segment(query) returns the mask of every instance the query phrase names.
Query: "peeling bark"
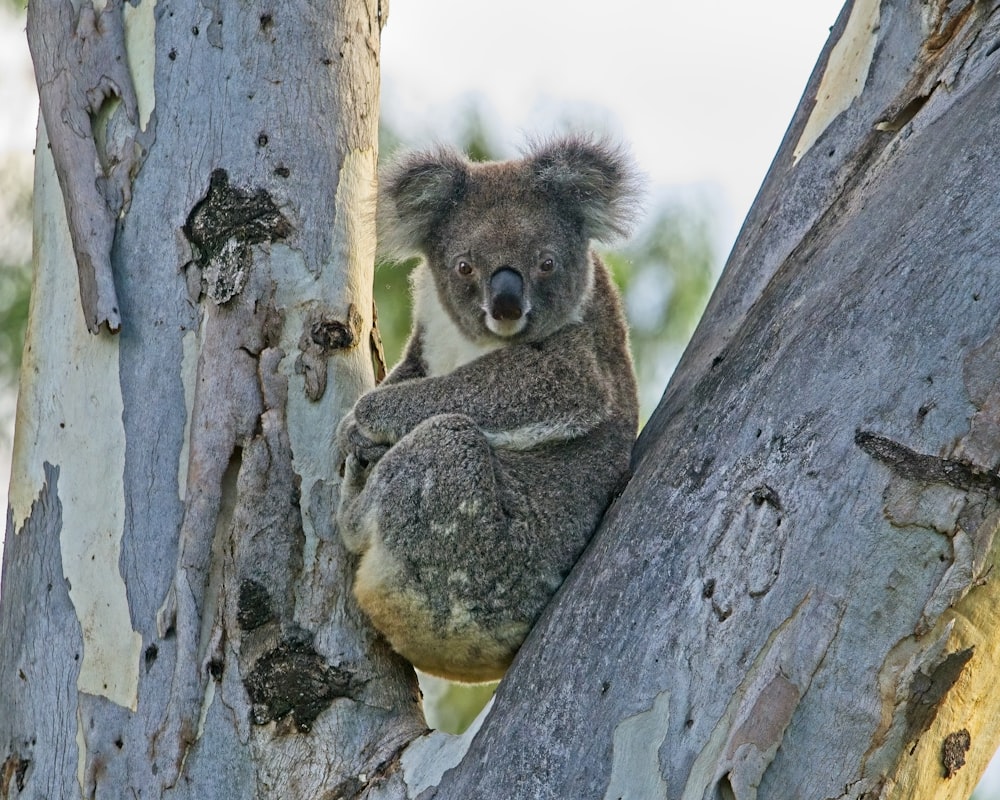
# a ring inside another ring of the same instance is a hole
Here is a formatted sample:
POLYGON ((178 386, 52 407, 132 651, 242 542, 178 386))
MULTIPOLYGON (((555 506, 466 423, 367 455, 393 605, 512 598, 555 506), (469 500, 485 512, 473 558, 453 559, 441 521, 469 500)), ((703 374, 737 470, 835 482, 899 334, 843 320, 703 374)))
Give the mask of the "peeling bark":
POLYGON ((153 130, 143 135, 139 131, 138 102, 129 71, 125 41, 123 0, 111 0, 98 12, 89 0, 76 8, 70 0, 34 2, 28 4, 27 33, 38 85, 41 113, 50 132, 51 151, 62 190, 78 271, 82 306, 88 330, 93 334, 102 329, 115 334, 121 327, 121 315, 112 272, 111 253, 117 222, 130 206, 132 180, 140 168, 153 130))

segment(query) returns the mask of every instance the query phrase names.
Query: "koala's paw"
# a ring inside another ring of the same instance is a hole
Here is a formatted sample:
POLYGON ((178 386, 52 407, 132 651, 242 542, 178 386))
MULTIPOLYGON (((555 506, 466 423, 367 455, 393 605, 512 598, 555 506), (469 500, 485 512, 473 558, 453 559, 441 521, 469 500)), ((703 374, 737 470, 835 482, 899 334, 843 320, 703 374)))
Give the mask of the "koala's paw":
POLYGON ((337 434, 338 444, 347 462, 353 457, 356 463, 356 467, 362 470, 367 470, 379 461, 389 448, 389 444, 376 441, 367 433, 359 425, 353 412, 349 412, 342 421, 337 434))

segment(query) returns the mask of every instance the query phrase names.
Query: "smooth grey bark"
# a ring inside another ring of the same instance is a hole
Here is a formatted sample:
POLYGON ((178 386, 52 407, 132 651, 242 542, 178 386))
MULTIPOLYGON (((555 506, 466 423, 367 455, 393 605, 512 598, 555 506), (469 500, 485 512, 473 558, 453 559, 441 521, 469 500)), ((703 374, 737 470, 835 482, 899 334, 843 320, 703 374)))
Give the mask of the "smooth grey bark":
POLYGON ((634 451, 634 477, 516 660, 461 768, 446 775, 433 797, 632 798, 967 798, 998 743, 997 561, 1000 376, 1000 202, 1000 16, 995 2, 927 3, 857 0, 843 11, 687 353, 634 451))

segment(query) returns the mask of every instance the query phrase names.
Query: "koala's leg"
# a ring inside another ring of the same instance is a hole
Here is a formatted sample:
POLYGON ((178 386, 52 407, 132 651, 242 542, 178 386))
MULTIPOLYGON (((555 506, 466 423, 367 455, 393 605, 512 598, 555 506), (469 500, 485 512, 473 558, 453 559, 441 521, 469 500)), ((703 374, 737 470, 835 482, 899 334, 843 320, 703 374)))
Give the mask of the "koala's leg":
POLYGON ((496 483, 490 446, 473 421, 464 415, 450 414, 432 417, 419 425, 393 447, 374 465, 363 464, 351 454, 346 459, 340 515, 342 526, 357 531, 366 531, 361 548, 350 548, 362 553, 372 541, 372 534, 377 530, 379 539, 390 548, 406 547, 409 556, 430 563, 441 563, 442 554, 429 550, 425 553, 427 534, 415 535, 430 525, 467 520, 450 518, 476 516, 484 506, 496 506, 496 483), (462 490, 466 493, 465 502, 459 502, 462 490))
POLYGON ((337 432, 337 444, 344 456, 340 466, 341 480, 337 516, 342 537, 351 552, 362 552, 367 546, 367 539, 362 528, 357 525, 351 513, 355 500, 363 489, 372 470, 377 462, 388 449, 388 445, 372 442, 359 431, 353 411, 349 411, 342 420, 337 432))
POLYGON ((519 527, 504 504, 504 479, 489 444, 471 418, 451 413, 427 419, 391 448, 374 468, 364 488, 350 506, 348 524, 364 538, 363 556, 355 579, 355 597, 396 650, 421 669, 453 679, 479 681, 501 676, 531 624, 510 611, 510 580, 527 569, 513 528, 519 527))

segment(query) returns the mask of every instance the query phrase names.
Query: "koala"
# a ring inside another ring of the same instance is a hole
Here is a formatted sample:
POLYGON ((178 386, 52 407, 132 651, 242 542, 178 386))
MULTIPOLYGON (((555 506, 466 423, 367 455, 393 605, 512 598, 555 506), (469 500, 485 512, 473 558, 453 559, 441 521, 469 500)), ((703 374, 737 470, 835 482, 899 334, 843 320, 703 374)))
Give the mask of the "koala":
POLYGON ((378 387, 362 396, 341 423, 336 436, 344 459, 338 526, 347 549, 359 556, 353 589, 357 602, 394 649, 419 669, 453 681, 480 682, 501 678, 531 627, 588 542, 611 500, 627 479, 638 419, 636 384, 620 299, 604 264, 591 249, 591 242, 625 234, 632 217, 636 183, 629 161, 608 142, 572 137, 536 145, 522 160, 474 163, 447 149, 407 155, 383 172, 377 206, 381 249, 396 256, 420 255, 421 261, 412 274, 413 329, 401 361, 378 387))

